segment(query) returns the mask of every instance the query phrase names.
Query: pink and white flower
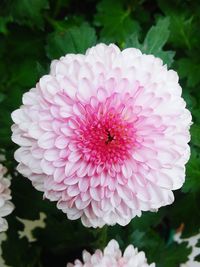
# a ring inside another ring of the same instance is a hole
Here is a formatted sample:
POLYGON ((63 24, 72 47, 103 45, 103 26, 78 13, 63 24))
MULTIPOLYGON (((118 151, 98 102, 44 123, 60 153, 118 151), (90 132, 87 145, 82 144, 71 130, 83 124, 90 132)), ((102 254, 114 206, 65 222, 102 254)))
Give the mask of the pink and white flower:
POLYGON ((8 228, 8 224, 5 218, 2 218, 8 215, 13 211, 14 207, 13 203, 9 200, 11 200, 11 190, 9 189, 10 185, 10 181, 9 179, 4 177, 7 170, 1 163, 0 166, 0 232, 6 231, 8 228))
POLYGON ((172 70, 167 70, 167 66, 163 64, 162 60, 151 55, 142 54, 139 49, 129 48, 122 51, 115 45, 100 44, 87 50, 86 54, 69 54, 52 62, 50 74, 42 77, 37 85, 23 96, 23 105, 11 114, 14 122, 12 140, 21 147, 15 152, 15 158, 19 163, 17 170, 31 180, 35 188, 44 192, 44 197, 57 202, 57 207, 67 214, 68 218, 74 220, 80 218, 85 226, 101 227, 105 224, 112 225, 116 223, 123 225, 128 224, 133 217, 141 215, 141 211, 156 210, 162 206, 170 204, 174 201, 173 190, 180 188, 183 184, 185 179, 185 165, 189 158, 190 154, 188 143, 190 139, 189 128, 191 124, 191 114, 186 108, 186 104, 181 95, 182 91, 178 81, 177 73, 172 70))
POLYGON ((67 264, 67 267, 120 267, 155 267, 155 264, 153 263, 149 265, 145 256, 144 252, 138 252, 137 248, 134 248, 133 245, 129 245, 125 250, 122 256, 122 253, 116 240, 111 240, 106 247, 103 252, 100 250, 96 250, 94 254, 91 255, 88 251, 83 251, 83 263, 79 260, 75 260, 74 264, 70 263, 67 264))

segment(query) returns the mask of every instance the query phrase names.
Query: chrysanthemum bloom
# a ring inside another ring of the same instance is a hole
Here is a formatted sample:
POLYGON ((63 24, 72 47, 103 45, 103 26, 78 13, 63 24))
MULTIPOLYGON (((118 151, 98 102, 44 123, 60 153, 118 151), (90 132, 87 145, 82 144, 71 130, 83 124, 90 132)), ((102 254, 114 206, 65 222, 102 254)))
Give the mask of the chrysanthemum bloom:
POLYGON ((8 224, 5 218, 2 218, 8 215, 13 211, 14 207, 14 205, 8 200, 11 200, 11 192, 9 188, 10 186, 10 180, 9 180, 6 178, 4 176, 7 171, 7 170, 1 163, 0 166, 0 232, 5 231, 7 230, 8 226, 8 224))
POLYGON ((155 267, 154 263, 148 265, 147 262, 144 252, 138 252, 137 248, 135 248, 131 245, 128 246, 124 252, 123 256, 122 253, 116 240, 111 240, 106 247, 103 252, 100 250, 96 250, 94 254, 92 255, 86 251, 83 251, 83 263, 79 260, 75 260, 74 264, 69 263, 68 262, 67 267, 155 267))
POLYGON ((15 153, 15 157, 19 164, 17 170, 30 179, 36 188, 44 192, 44 197, 57 202, 57 207, 67 214, 68 218, 73 220, 80 218, 85 226, 101 227, 105 224, 112 225, 116 223, 123 225, 128 224, 133 217, 142 215, 140 211, 155 210, 162 206, 172 203, 174 199, 172 191, 181 187, 185 178, 185 164, 188 160, 190 153, 188 143, 190 138, 189 129, 191 122, 191 116, 182 97, 177 74, 163 65, 163 61, 151 55, 143 55, 139 49, 130 48, 122 51, 115 45, 108 45, 100 44, 87 51, 85 55, 77 54, 70 54, 52 62, 50 74, 42 77, 37 85, 23 96, 23 105, 17 110, 12 113, 12 118, 15 123, 12 127, 12 140, 21 146, 15 153))

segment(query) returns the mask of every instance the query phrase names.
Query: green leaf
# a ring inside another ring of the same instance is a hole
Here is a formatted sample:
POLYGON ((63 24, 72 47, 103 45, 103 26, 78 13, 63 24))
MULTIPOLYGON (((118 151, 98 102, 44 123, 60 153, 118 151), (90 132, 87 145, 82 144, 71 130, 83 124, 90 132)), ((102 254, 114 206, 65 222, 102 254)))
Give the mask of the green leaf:
POLYGON ((196 192, 200 191, 200 164, 199 166, 200 159, 198 154, 193 150, 192 149, 192 154, 188 163, 187 162, 186 175, 186 179, 184 184, 182 188, 182 191, 186 193, 187 192, 196 192))
POLYGON ((9 83, 11 84, 15 83, 28 88, 34 85, 37 81, 37 76, 38 78, 37 71, 37 65, 35 61, 29 58, 24 60, 19 64, 15 65, 15 64, 12 65, 13 75, 10 80, 9 83))
POLYGON ((178 61, 178 71, 181 77, 182 78, 186 78, 187 80, 187 84, 189 87, 193 87, 197 85, 200 81, 200 74, 199 76, 200 71, 200 67, 199 63, 196 59, 190 58, 183 58, 178 61))
POLYGON ((102 28, 100 33, 101 41, 108 42, 117 42, 121 45, 130 34, 138 31, 139 29, 139 24, 131 18, 131 11, 130 7, 124 8, 123 5, 122 1, 116 0, 103 0, 98 4, 97 9, 97 13, 95 17, 95 23, 97 26, 101 26, 102 28))
MULTIPOLYGON (((43 198, 42 193, 34 189, 31 183, 28 179, 24 177, 14 170, 11 173, 12 181, 11 185, 12 195, 12 200, 15 204, 15 209, 13 213, 16 216, 23 219, 36 220, 38 220, 40 216, 39 215, 40 212, 43 212, 47 214, 49 213, 54 215, 61 214, 62 214, 65 219, 65 217, 63 213, 55 207, 55 203, 52 202, 43 198)), ((9 160, 14 161, 12 158, 9 160)), ((13 156, 13 152, 11 155, 13 156)))
POLYGON ((147 212, 143 213, 141 217, 137 217, 132 220, 130 224, 132 225, 130 226, 134 228, 132 229, 138 229, 144 231, 147 229, 151 228, 149 227, 154 227, 158 225, 162 220, 165 215, 166 211, 163 209, 161 209, 157 212, 147 212))
POLYGON ((45 64, 47 65, 43 65, 42 63, 38 62, 36 63, 36 67, 38 78, 38 79, 44 75, 48 74, 49 72, 49 65, 45 64))
POLYGON ((199 206, 200 200, 200 196, 199 192, 191 192, 193 193, 181 194, 177 200, 176 201, 173 206, 170 207, 168 216, 170 220, 171 226, 176 229, 183 223, 184 225, 184 230, 182 234, 183 238, 188 237, 189 237, 198 233, 199 231, 200 226, 200 222, 199 217, 200 219, 200 211, 199 206))
POLYGON ((0 93, 0 103, 5 99, 5 95, 2 93, 0 93))
POLYGON ((191 111, 192 111, 193 115, 192 113, 193 117, 194 117, 195 114, 193 113, 194 111, 198 106, 198 99, 192 95, 190 91, 188 90, 183 90, 186 89, 186 88, 187 87, 183 86, 182 96, 184 100, 185 100, 187 104, 187 108, 191 111))
POLYGON ((200 262, 200 254, 199 254, 195 256, 194 261, 200 262))
POLYGON ((151 229, 151 230, 143 232, 143 234, 139 231, 137 231, 137 230, 133 232, 133 238, 131 243, 135 246, 137 246, 140 250, 144 250, 148 259, 148 262, 154 262, 158 263, 159 261, 160 254, 161 254, 164 249, 165 251, 165 245, 164 241, 159 234, 151 229), (137 232, 137 236, 136 234, 137 232))
POLYGON ((11 16, 4 17, 0 16, 0 33, 4 34, 8 34, 8 30, 7 25, 8 23, 13 21, 11 16))
POLYGON ((160 19, 159 19, 156 25, 151 27, 146 36, 143 45, 143 49, 147 51, 149 52, 147 53, 156 53, 161 50, 167 41, 169 36, 169 26, 170 22, 168 17, 160 19))
POLYGON ((183 53, 193 49, 194 45, 197 49, 199 47, 199 43, 198 39, 200 38, 199 25, 199 14, 200 10, 198 1, 194 1, 190 2, 190 1, 184 3, 178 0, 172 1, 158 0, 161 9, 165 15, 170 17, 170 33, 169 42, 179 49, 183 49, 183 53))
POLYGON ((47 39, 47 44, 46 49, 47 55, 50 59, 59 58, 60 56, 64 56, 67 53, 83 53, 90 47, 96 44, 96 37, 95 30, 87 24, 83 24, 79 27, 75 26, 65 30, 59 31, 58 30, 50 34, 47 39))
POLYGON ((191 254, 192 248, 187 246, 188 245, 187 242, 184 242, 180 244, 174 242, 173 244, 168 247, 166 247, 165 251, 164 249, 160 255, 160 261, 158 262, 159 266, 166 267, 175 267, 180 266, 181 263, 185 263, 188 259, 188 256, 191 254))
POLYGON ((40 28, 43 28, 44 24, 44 22, 43 11, 49 8, 49 5, 48 0, 12 0, 11 9, 11 13, 15 21, 16 21, 20 24, 29 25, 27 26, 33 27, 34 25, 40 28))
POLYGON ((72 221, 67 219, 65 215, 60 212, 56 214, 48 214, 45 220, 45 228, 35 228, 33 231, 33 236, 38 240, 38 244, 42 247, 44 252, 48 255, 48 259, 46 259, 46 262, 50 262, 43 265, 46 266, 54 266, 56 265, 49 265, 53 262, 60 262, 56 266, 66 266, 66 262, 72 262, 77 258, 81 258, 82 251, 86 249, 93 252, 95 248, 94 244, 99 237, 101 238, 101 230, 99 234, 97 229, 93 230, 89 228, 85 228, 79 221, 72 221), (98 235, 94 236, 93 231, 98 235))
POLYGON ((2 251, 3 259, 5 260, 6 266, 25 267, 38 267, 39 265, 41 248, 33 242, 31 245, 25 237, 21 238, 19 236, 18 231, 23 229, 23 224, 20 222, 15 218, 14 217, 11 221, 9 217, 8 222, 9 220, 9 226, 8 230, 6 234, 7 235, 7 239, 2 243, 2 251), (12 257, 10 254, 11 250, 12 252, 12 257))
POLYGON ((196 247, 200 247, 200 240, 199 238, 195 246, 196 247))
POLYGON ((196 42, 195 38, 193 38, 193 34, 195 34, 195 30, 196 30, 193 24, 193 16, 192 14, 189 18, 186 14, 182 13, 177 12, 170 14, 170 19, 171 23, 170 24, 170 29, 171 33, 170 36, 170 40, 175 46, 179 46, 184 48, 191 49, 193 44, 192 45, 193 40, 196 42))
POLYGON ((155 26, 152 26, 148 32, 142 44, 141 45, 138 39, 139 37, 136 32, 126 39, 126 47, 135 47, 140 49, 143 53, 156 55, 154 56, 159 57, 164 61, 165 65, 166 63, 169 67, 172 64, 174 55, 175 53, 172 51, 163 51, 163 48, 167 41, 169 37, 169 27, 170 21, 168 17, 164 18, 160 18, 155 26))
POLYGON ((187 242, 186 242, 179 244, 173 241, 170 245, 166 244, 164 239, 155 231, 154 230, 150 230, 142 232, 138 230, 136 230, 132 233, 131 237, 131 241, 130 242, 136 247, 140 249, 145 251, 149 263, 154 262, 156 263, 156 266, 161 267, 176 267, 181 265, 179 264, 186 262, 188 258, 188 256, 191 252, 191 248, 187 248, 187 242))
POLYGON ((200 147, 200 125, 194 124, 193 124, 190 131, 191 131, 192 141, 193 144, 199 147, 200 147))
POLYGON ((144 247, 146 244, 145 240, 144 242, 145 232, 139 231, 141 230, 136 229, 131 235, 129 239, 132 240, 132 244, 133 243, 135 247, 140 248, 144 247))
POLYGON ((156 53, 155 51, 155 56, 156 56, 162 59, 165 64, 167 64, 168 67, 170 67, 174 61, 175 52, 173 51, 161 51, 156 53))

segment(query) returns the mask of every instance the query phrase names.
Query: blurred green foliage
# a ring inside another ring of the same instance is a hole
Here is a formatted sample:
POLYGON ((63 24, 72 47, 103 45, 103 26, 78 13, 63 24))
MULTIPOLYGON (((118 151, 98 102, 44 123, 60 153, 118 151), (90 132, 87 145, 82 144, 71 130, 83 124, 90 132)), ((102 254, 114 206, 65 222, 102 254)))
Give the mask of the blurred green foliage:
MULTIPOLYGON (((6 156, 6 164, 13 178, 12 187, 13 199, 16 209, 8 218, 9 223, 8 238, 2 245, 3 253, 6 264, 15 267, 64 267, 67 262, 81 257, 81 250, 86 249, 92 252, 97 247, 103 248, 111 238, 116 238, 123 249, 130 243, 145 251, 149 262, 155 261, 158 267, 176 267, 186 261, 191 249, 187 247, 187 243, 178 244, 173 241, 172 236, 177 228, 184 224, 183 236, 188 237, 198 233, 200 228, 200 161, 199 157, 200 147, 200 45, 200 4, 198 0, 173 1, 163 0, 150 1, 145 0, 39 0, 1 0, 0 5, 0 145, 6 156), (192 137, 191 145, 192 155, 187 166, 186 181, 182 189, 175 192, 175 201, 173 205, 159 209, 158 213, 145 212, 141 218, 136 218, 127 227, 114 226, 96 230, 84 228, 79 221, 73 222, 67 220, 66 215, 57 210, 54 203, 42 199, 42 194, 33 189, 29 181, 15 172, 16 163, 13 158, 13 154, 16 147, 10 140, 11 132, 10 128, 11 122, 10 113, 15 109, 20 106, 22 94, 36 84, 40 76, 48 72, 50 61, 67 53, 83 53, 89 47, 101 41, 107 43, 114 42, 122 48, 129 47, 138 47, 145 53, 151 53, 162 58, 167 65, 175 69, 179 73, 183 90, 183 95, 193 116, 192 137), (47 213, 46 228, 36 228, 33 233, 37 240, 30 243, 26 237, 20 238, 19 233, 25 226, 16 218, 38 219, 41 211, 47 213)), ((195 260, 200 260, 198 255, 195 260)))

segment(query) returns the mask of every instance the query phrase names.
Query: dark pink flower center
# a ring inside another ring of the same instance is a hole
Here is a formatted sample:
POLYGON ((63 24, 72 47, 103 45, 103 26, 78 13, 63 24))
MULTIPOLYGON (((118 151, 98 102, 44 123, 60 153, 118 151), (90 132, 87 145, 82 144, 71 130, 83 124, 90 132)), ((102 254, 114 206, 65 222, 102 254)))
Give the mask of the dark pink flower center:
POLYGON ((135 130, 132 122, 130 122, 126 115, 126 111, 123 115, 123 110, 128 107, 121 103, 116 106, 112 105, 107 105, 104 103, 99 103, 96 107, 92 107, 92 105, 87 105, 85 108, 85 114, 80 118, 76 118, 77 123, 78 121, 79 127, 76 132, 75 141, 83 158, 87 161, 92 162, 97 165, 101 164, 109 165, 117 163, 121 164, 129 157, 129 153, 132 148, 134 148, 134 144, 135 140, 134 135, 135 130))

